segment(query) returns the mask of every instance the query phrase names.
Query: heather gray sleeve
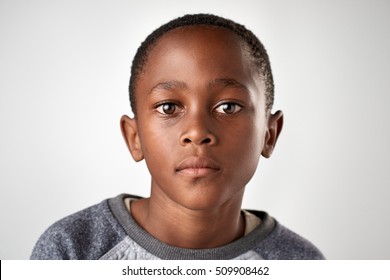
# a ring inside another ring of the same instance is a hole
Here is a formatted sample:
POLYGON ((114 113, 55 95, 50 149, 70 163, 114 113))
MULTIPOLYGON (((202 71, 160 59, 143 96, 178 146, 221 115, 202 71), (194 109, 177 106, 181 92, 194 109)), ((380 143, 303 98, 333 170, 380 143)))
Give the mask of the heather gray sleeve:
POLYGON ((112 214, 109 208, 107 201, 103 202, 71 215, 55 223, 44 232, 36 244, 31 255, 31 259, 98 259, 102 256, 122 240, 126 235, 122 228, 112 214))
POLYGON ((271 260, 321 260, 325 259, 324 255, 310 242, 304 238, 293 232, 282 225, 276 221, 276 225, 274 229, 264 240, 258 248, 257 246, 256 251, 266 259, 271 260))
POLYGON ((31 256, 30 259, 35 260, 60 260, 71 259, 71 255, 68 251, 70 250, 66 246, 66 241, 64 241, 64 235, 63 231, 60 226, 56 223, 44 232, 36 243, 31 256))

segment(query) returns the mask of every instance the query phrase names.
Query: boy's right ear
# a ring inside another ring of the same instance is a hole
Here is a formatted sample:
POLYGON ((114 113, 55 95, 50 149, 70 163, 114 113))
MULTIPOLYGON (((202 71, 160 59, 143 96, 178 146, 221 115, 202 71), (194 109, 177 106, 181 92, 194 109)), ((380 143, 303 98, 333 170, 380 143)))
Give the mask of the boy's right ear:
POLYGON ((121 118, 120 123, 122 135, 123 136, 127 146, 132 156, 135 161, 141 161, 144 157, 140 140, 139 136, 138 127, 136 120, 125 115, 124 114, 121 118))

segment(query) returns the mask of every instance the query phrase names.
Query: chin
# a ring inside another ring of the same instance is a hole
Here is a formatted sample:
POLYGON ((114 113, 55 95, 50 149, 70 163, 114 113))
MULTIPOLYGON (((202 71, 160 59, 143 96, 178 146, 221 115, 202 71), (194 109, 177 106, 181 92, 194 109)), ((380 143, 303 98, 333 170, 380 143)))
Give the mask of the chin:
POLYGON ((242 196, 238 197, 231 195, 227 194, 225 195, 221 195, 221 192, 217 190, 213 192, 209 190, 203 193, 199 192, 193 193, 187 196, 183 199, 177 200, 175 201, 180 204, 184 207, 190 210, 199 211, 207 211, 207 210, 211 211, 219 208, 230 201, 237 201, 237 197, 241 203, 242 196))

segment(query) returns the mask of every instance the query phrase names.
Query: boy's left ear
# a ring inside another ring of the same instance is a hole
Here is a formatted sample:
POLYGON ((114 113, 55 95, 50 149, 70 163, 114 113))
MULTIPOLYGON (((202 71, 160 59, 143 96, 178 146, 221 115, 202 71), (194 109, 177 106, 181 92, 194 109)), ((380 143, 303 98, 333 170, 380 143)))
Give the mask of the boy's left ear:
POLYGON ((272 154, 273 151, 276 144, 276 142, 281 132, 283 125, 283 115, 282 111, 278 111, 275 113, 270 115, 268 119, 268 127, 265 135, 265 139, 263 148, 262 152, 262 156, 269 158, 272 154))

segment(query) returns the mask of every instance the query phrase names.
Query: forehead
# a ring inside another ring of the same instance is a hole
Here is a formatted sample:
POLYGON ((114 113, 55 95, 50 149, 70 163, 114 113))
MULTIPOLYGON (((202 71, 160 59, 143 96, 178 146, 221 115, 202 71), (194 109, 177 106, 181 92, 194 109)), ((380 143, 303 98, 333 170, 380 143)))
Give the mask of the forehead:
POLYGON ((189 52, 191 51, 200 58, 201 54, 211 54, 216 52, 220 53, 224 53, 235 57, 249 54, 247 45, 235 34, 229 30, 221 27, 205 25, 197 25, 195 26, 186 26, 177 28, 169 31, 156 40, 149 50, 148 56, 158 56, 165 53, 170 50, 175 50, 184 49, 189 52))
MULTIPOLYGON (((236 47, 241 44, 242 40, 236 34, 229 30, 225 28, 216 26, 208 25, 195 25, 191 26, 184 26, 176 28, 167 32, 157 39, 155 43, 154 42, 154 47, 164 45, 175 45, 177 44, 191 42, 195 44, 200 41, 208 43, 203 46, 206 47, 212 45, 224 45, 228 47, 236 47)), ((192 45, 186 45, 189 47, 192 45)))
POLYGON ((190 26, 180 27, 170 31, 158 38, 149 49, 140 79, 144 78, 151 79, 162 79, 175 78, 176 75, 185 73, 206 76, 210 78, 222 78, 216 76, 225 76, 230 78, 247 79, 249 77, 253 78, 253 67, 249 50, 247 44, 239 37, 231 31, 224 28, 205 25, 198 25, 196 26, 190 26))

